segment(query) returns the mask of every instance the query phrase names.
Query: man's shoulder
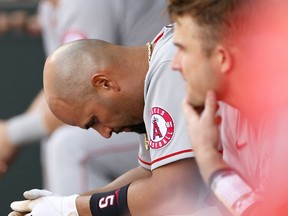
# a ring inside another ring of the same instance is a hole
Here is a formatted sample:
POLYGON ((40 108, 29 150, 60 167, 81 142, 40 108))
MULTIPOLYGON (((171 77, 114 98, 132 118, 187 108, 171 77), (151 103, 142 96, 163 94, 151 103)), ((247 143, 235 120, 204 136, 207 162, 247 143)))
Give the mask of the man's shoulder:
POLYGON ((171 25, 168 25, 163 28, 161 32, 157 35, 153 41, 154 45, 155 44, 152 56, 150 67, 153 68, 158 68, 160 64, 161 64, 168 61, 172 61, 175 53, 176 49, 173 43, 172 36, 173 38, 173 29, 171 25))

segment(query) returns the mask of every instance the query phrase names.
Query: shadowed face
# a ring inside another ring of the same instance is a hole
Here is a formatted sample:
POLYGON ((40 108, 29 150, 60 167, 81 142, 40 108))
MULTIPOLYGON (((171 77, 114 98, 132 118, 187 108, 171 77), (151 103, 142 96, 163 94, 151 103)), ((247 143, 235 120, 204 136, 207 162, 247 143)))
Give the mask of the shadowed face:
POLYGON ((187 82, 187 92, 190 104, 196 107, 203 108, 206 92, 211 89, 214 90, 218 87, 217 83, 219 74, 216 69, 215 64, 217 61, 213 52, 213 50, 209 56, 203 49, 203 43, 205 43, 204 39, 200 37, 201 33, 200 31, 200 27, 195 23, 191 17, 186 15, 184 16, 178 17, 175 26, 174 43, 177 47, 177 51, 174 57, 173 64, 173 69, 180 71, 183 77, 187 82))
POLYGON ((45 66, 44 73, 44 89, 47 102, 53 114, 62 121, 67 124, 80 127, 84 129, 92 128, 99 132, 103 137, 108 138, 113 134, 111 133, 130 132, 145 133, 145 127, 143 118, 144 102, 143 90, 139 88, 132 93, 126 91, 117 87, 113 87, 106 79, 98 79, 92 86, 92 81, 87 77, 87 82, 89 83, 85 89, 75 86, 68 87, 58 82, 54 71, 56 71, 52 58, 45 66), (69 92, 67 96, 63 96, 62 89, 64 88, 69 92), (86 91, 87 87, 91 90, 86 91))
POLYGON ((122 102, 118 103, 118 99, 112 100, 106 97, 98 99, 100 97, 98 96, 82 104, 78 100, 78 102, 69 103, 59 99, 55 98, 54 99, 47 97, 47 98, 51 111, 61 120, 69 125, 78 126, 84 129, 92 128, 99 132, 103 137, 108 138, 113 134, 111 133, 130 132, 144 133, 146 132, 142 117, 143 107, 141 111, 141 107, 130 106, 122 100, 122 102))

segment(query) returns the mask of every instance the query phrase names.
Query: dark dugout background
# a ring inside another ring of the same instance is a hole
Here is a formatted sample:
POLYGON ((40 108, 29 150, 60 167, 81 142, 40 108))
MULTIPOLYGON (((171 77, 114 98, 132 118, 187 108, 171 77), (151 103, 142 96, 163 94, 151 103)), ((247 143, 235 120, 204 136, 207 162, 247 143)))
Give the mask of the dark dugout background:
MULTIPOLYGON (((26 110, 30 103, 42 87, 42 70, 45 58, 42 46, 42 40, 40 36, 33 36, 23 32, 15 32, 11 31, 0 35, 0 119, 6 119, 22 112, 26 110)), ((10 211, 10 202, 17 200, 23 200, 22 193, 26 190, 33 188, 42 188, 42 182, 40 162, 40 145, 36 143, 21 147, 18 155, 8 171, 8 173, 0 178, 0 215, 7 215, 10 211)), ((27 1, 8 1, 0 0, 0 11, 5 11, 9 12, 15 10, 22 9, 31 13, 35 12, 36 6, 36 2, 27 1)))

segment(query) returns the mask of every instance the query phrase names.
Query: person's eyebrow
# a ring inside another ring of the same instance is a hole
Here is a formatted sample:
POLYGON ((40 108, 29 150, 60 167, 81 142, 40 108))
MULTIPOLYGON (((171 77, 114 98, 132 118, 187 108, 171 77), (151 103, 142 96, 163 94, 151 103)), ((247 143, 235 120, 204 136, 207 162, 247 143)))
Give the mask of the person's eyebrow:
POLYGON ((175 46, 181 49, 184 49, 184 46, 181 44, 177 42, 173 42, 175 46))

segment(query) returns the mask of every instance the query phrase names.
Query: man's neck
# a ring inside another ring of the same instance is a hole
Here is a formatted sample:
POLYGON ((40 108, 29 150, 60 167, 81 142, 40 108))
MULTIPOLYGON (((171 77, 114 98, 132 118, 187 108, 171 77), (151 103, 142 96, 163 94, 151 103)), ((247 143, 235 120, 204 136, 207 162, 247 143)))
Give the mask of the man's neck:
POLYGON ((134 69, 133 73, 137 72, 138 75, 143 74, 145 77, 147 73, 149 68, 148 55, 148 53, 147 46, 140 46, 138 47, 134 47, 128 48, 128 58, 130 59, 129 62, 133 65, 134 69))

